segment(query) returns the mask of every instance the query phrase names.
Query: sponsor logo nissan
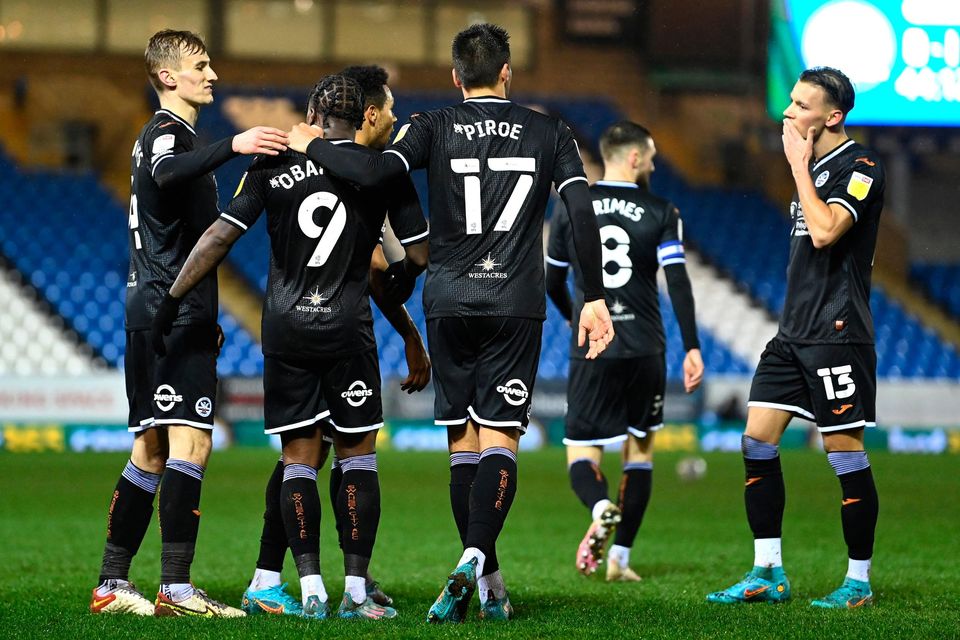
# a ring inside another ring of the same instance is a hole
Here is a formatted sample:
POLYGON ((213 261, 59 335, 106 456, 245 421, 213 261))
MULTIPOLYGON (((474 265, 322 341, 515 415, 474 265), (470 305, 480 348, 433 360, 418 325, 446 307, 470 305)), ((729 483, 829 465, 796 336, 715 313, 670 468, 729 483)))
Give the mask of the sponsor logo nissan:
POLYGON ((161 411, 169 411, 174 407, 176 403, 182 402, 183 398, 182 395, 176 393, 175 389, 171 385, 163 384, 158 387, 154 395, 154 402, 161 411))
POLYGON ((348 390, 341 393, 341 397, 345 399, 352 407, 359 407, 365 402, 367 398, 373 396, 373 390, 368 388, 364 382, 360 380, 355 380, 348 388, 348 390))
POLYGON ((514 406, 521 406, 526 402, 529 396, 528 390, 524 383, 518 379, 512 379, 501 385, 496 388, 497 392, 502 394, 506 402, 514 406))

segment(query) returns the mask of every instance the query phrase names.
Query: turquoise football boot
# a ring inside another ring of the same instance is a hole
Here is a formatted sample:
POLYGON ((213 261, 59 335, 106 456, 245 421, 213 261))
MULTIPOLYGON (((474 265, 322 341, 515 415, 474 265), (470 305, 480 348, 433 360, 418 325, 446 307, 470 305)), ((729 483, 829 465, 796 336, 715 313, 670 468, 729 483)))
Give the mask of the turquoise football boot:
POLYGON ((724 590, 708 594, 707 601, 713 603, 730 604, 760 602, 777 603, 783 602, 789 599, 791 594, 789 582, 782 567, 765 568, 755 566, 742 580, 724 590))
POLYGON ((820 608, 849 609, 872 605, 875 601, 869 582, 865 582, 846 577, 842 585, 837 589, 823 598, 812 600, 811 606, 820 608))

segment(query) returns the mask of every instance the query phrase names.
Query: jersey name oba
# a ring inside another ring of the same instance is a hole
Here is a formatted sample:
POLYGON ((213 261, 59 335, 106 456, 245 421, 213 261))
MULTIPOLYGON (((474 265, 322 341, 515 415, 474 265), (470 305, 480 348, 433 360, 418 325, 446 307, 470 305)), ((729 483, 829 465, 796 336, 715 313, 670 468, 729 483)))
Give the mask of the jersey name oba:
POLYGON ((520 124, 487 119, 482 121, 478 121, 472 124, 466 124, 454 123, 453 128, 455 133, 464 135, 469 141, 490 136, 496 136, 515 140, 519 140, 524 125, 520 124))
POLYGON ((292 165, 284 172, 270 178, 269 182, 270 188, 281 188, 289 190, 297 183, 309 177, 323 175, 324 171, 322 167, 318 166, 312 161, 308 159, 302 163, 292 165))

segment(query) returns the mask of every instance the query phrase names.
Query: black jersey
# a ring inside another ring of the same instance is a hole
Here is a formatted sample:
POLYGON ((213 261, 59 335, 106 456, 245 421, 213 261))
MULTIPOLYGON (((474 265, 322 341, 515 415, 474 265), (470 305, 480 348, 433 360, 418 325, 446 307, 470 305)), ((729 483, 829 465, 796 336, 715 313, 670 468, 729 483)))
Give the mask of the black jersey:
MULTIPOLYGON (((604 359, 641 357, 665 352, 665 337, 659 301, 657 271, 660 266, 686 263, 682 240, 682 225, 677 208, 670 202, 633 183, 616 181, 600 181, 590 187, 593 205, 600 231, 605 296, 617 336, 602 355, 604 359)), ((578 318, 584 303, 582 270, 578 264, 568 214, 559 206, 551 222, 547 262, 559 267, 573 266, 575 294, 573 319, 578 318)), ((577 347, 577 334, 572 332, 571 357, 584 358, 588 347, 577 347)))
POLYGON ((545 319, 544 271, 542 241, 544 214, 553 183, 559 191, 574 181, 586 180, 576 143, 568 127, 560 120, 495 97, 466 99, 462 104, 416 115, 400 132, 395 143, 386 152, 399 154, 409 170, 428 166, 431 221, 430 258, 424 290, 424 310, 427 318, 471 316, 502 316, 545 319))
POLYGON ((870 303, 871 276, 885 185, 884 169, 875 153, 852 140, 848 140, 819 160, 811 163, 810 172, 819 198, 829 205, 839 204, 853 217, 854 225, 830 247, 815 249, 809 234, 798 195, 794 194, 790 207, 792 223, 790 256, 787 271, 786 299, 780 321, 779 338, 789 342, 814 344, 827 343, 872 344, 875 338, 870 303))
MULTIPOLYGON (((160 109, 143 128, 133 148, 131 164, 131 196, 128 219, 130 258, 126 302, 126 330, 149 329, 161 299, 175 279, 198 239, 219 214, 217 187, 214 175, 210 173, 161 189, 153 177, 157 167, 177 154, 194 151, 197 141, 196 132, 188 123, 168 110, 160 109)), ((216 271, 211 271, 184 297, 174 326, 216 324, 218 307, 216 271)))
MULTIPOLYGON (((392 227, 402 245, 425 241, 428 231, 413 184, 406 175, 383 188, 363 190, 329 175, 322 168, 302 154, 287 150, 277 156, 259 156, 251 165, 222 219, 246 231, 266 209, 271 248, 267 290, 262 322, 263 351, 266 355, 290 358, 307 357, 342 357, 376 347, 368 291, 368 275, 372 253, 379 240, 388 208, 392 227)), ((346 141, 339 142, 372 154, 380 153, 346 141)))

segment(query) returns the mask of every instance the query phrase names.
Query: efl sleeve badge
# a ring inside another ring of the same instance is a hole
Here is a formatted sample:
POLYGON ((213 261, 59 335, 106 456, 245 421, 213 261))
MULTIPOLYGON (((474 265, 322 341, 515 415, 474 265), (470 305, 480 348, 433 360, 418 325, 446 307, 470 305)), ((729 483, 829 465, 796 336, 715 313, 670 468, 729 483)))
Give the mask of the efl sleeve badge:
POLYGON ((859 201, 863 201, 867 197, 873 182, 873 178, 862 173, 854 171, 847 186, 847 193, 854 197, 859 201))

